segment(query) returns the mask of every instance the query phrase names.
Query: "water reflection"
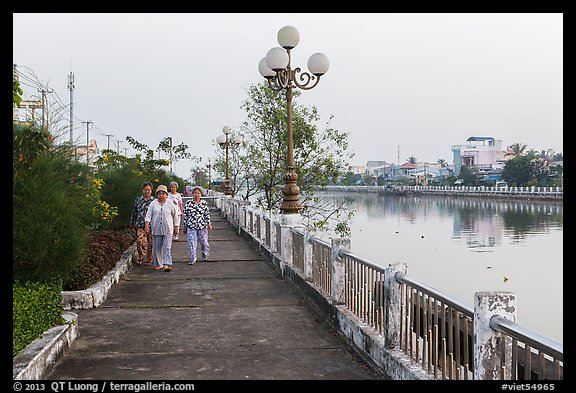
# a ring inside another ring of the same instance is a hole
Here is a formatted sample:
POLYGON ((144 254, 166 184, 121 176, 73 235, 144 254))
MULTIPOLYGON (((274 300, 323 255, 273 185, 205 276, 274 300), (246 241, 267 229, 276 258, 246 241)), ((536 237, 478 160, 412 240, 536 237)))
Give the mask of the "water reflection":
POLYGON ((562 341, 563 268, 563 203, 558 201, 514 200, 486 198, 421 195, 390 195, 369 193, 321 192, 318 196, 339 201, 350 198, 347 207, 356 212, 351 225, 351 252, 384 268, 391 263, 406 262, 410 276, 472 305, 474 293, 478 291, 510 291, 517 295, 518 303, 518 321, 530 329, 558 340, 562 341))
POLYGON ((546 233, 552 228, 563 228, 563 203, 558 202, 511 200, 464 198, 457 198, 445 196, 415 195, 401 196, 370 193, 361 194, 333 193, 319 193, 323 198, 331 198, 339 202, 347 200, 349 208, 356 211, 360 215, 365 215, 367 219, 377 221, 391 217, 397 217, 408 223, 426 222, 430 217, 453 217, 453 239, 465 238, 468 244, 476 244, 486 246, 493 246, 500 241, 501 235, 520 241, 530 234, 546 233), (476 234, 476 238, 469 237, 476 234))

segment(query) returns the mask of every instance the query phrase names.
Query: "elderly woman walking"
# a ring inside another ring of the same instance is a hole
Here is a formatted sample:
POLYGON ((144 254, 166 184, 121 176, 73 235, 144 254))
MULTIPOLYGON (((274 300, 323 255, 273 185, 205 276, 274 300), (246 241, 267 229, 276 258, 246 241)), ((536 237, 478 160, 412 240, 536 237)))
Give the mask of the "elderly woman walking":
POLYGON ((152 195, 152 184, 149 182, 144 182, 142 188, 142 194, 135 199, 130 224, 131 228, 136 228, 137 234, 137 247, 138 255, 137 264, 152 264, 152 240, 150 234, 145 231, 145 217, 149 206, 154 199, 152 195))
POLYGON ((202 257, 205 262, 208 258, 210 250, 208 239, 208 230, 212 230, 209 208, 205 200, 201 200, 202 188, 197 186, 193 188, 192 193, 193 199, 187 201, 185 205, 183 218, 184 230, 187 235, 188 246, 189 250, 189 265, 195 264, 197 260, 197 255, 196 251, 198 242, 200 242, 202 257))
MULTIPOLYGON (((183 202, 182 195, 178 191, 178 182, 172 181, 169 185, 168 201, 173 202, 177 208, 177 222, 175 225, 180 227, 180 221, 183 214, 183 202)), ((174 240, 178 240, 179 234, 175 232, 174 240)))
POLYGON ((146 232, 152 234, 154 270, 163 270, 168 272, 172 270, 172 258, 171 253, 172 239, 174 234, 178 233, 177 209, 174 203, 167 201, 168 191, 166 185, 158 185, 156 192, 156 199, 150 205, 146 214, 145 221, 146 232))

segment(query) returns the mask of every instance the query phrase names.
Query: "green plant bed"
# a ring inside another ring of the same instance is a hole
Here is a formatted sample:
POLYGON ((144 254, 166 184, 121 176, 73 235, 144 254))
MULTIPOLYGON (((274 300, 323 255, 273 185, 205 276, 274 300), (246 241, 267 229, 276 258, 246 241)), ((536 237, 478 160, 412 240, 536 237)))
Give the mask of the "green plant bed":
POLYGON ((57 279, 47 283, 33 282, 23 282, 17 281, 13 282, 13 357, 34 340, 41 336, 43 332, 48 330, 53 327, 64 324, 65 322, 62 316, 61 283, 57 279))
POLYGON ((101 230, 90 233, 86 249, 81 264, 78 269, 70 275, 63 285, 63 290, 68 291, 72 291, 85 289, 98 282, 109 272, 113 269, 122 255, 136 240, 136 234, 134 230, 128 229, 120 230, 101 230))

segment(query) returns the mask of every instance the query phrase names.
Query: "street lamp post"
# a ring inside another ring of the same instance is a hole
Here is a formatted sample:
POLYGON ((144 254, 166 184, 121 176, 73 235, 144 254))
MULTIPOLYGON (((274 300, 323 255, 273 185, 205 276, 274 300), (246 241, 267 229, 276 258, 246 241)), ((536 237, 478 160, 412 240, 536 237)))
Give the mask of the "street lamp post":
POLYGON ((298 87, 303 90, 309 90, 315 87, 326 72, 330 64, 326 55, 319 53, 313 54, 308 60, 308 69, 311 73, 301 71, 299 67, 292 69, 290 64, 291 56, 290 51, 300 42, 300 34, 293 26, 285 26, 278 31, 278 42, 281 47, 271 48, 258 65, 258 70, 262 76, 268 80, 268 85, 273 90, 277 91, 286 90, 286 106, 287 114, 286 121, 288 128, 288 158, 286 164, 286 172, 284 176, 284 187, 281 192, 285 195, 280 208, 283 214, 299 214, 301 207, 297 197, 301 190, 297 183, 298 177, 294 160, 294 149, 292 127, 292 89, 298 87))
POLYGON ((228 136, 233 130, 228 126, 224 126, 222 130, 224 134, 219 136, 216 141, 220 146, 221 148, 225 149, 226 153, 226 174, 224 195, 233 195, 229 173, 229 146, 231 142, 232 142, 237 146, 242 143, 242 137, 238 135, 230 142, 228 136))
POLYGON ((259 63, 258 67, 260 74, 267 79, 269 87, 276 91, 286 90, 287 114, 288 148, 286 170, 284 177, 283 198, 281 208, 282 214, 298 214, 301 209, 298 198, 299 198, 300 189, 297 184, 297 175, 295 168, 293 146, 292 115, 292 89, 297 87, 303 90, 310 90, 317 85, 322 75, 326 73, 329 67, 328 57, 321 53, 315 53, 309 59, 307 64, 310 72, 301 72, 300 68, 291 69, 291 50, 299 43, 299 33, 293 26, 284 26, 277 34, 278 43, 282 46, 270 49, 265 57, 259 63))
POLYGON ((208 169, 209 173, 209 178, 208 189, 211 190, 211 169, 212 165, 211 162, 211 158, 208 158, 208 164, 206 165, 208 169))

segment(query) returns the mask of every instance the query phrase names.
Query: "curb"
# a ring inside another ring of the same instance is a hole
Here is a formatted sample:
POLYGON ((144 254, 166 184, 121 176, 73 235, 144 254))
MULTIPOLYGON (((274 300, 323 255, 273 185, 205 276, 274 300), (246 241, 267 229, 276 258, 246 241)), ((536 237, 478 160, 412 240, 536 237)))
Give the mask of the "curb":
POLYGON ((42 336, 31 343, 13 358, 13 380, 36 380, 43 379, 49 372, 53 366, 76 338, 78 334, 78 316, 71 312, 64 312, 63 317, 67 323, 63 325, 52 328, 42 334, 42 336))
POLYGON ((57 326, 44 332, 41 337, 31 343, 13 358, 13 380, 36 380, 43 379, 50 371, 54 365, 77 337, 79 330, 77 314, 68 311, 72 309, 85 309, 99 307, 106 298, 110 289, 114 284, 118 283, 122 276, 126 274, 131 267, 133 259, 137 254, 137 244, 133 243, 123 254, 113 269, 103 277, 101 281, 84 290, 74 291, 61 291, 63 310, 63 317, 66 321, 65 325, 57 326))
POLYGON ((61 291, 62 301, 64 310, 96 308, 101 305, 107 297, 109 291, 114 284, 118 283, 121 277, 126 274, 131 266, 133 258, 137 255, 137 246, 135 242, 123 254, 115 266, 110 272, 106 274, 100 282, 94 284, 85 290, 71 291, 61 291))

